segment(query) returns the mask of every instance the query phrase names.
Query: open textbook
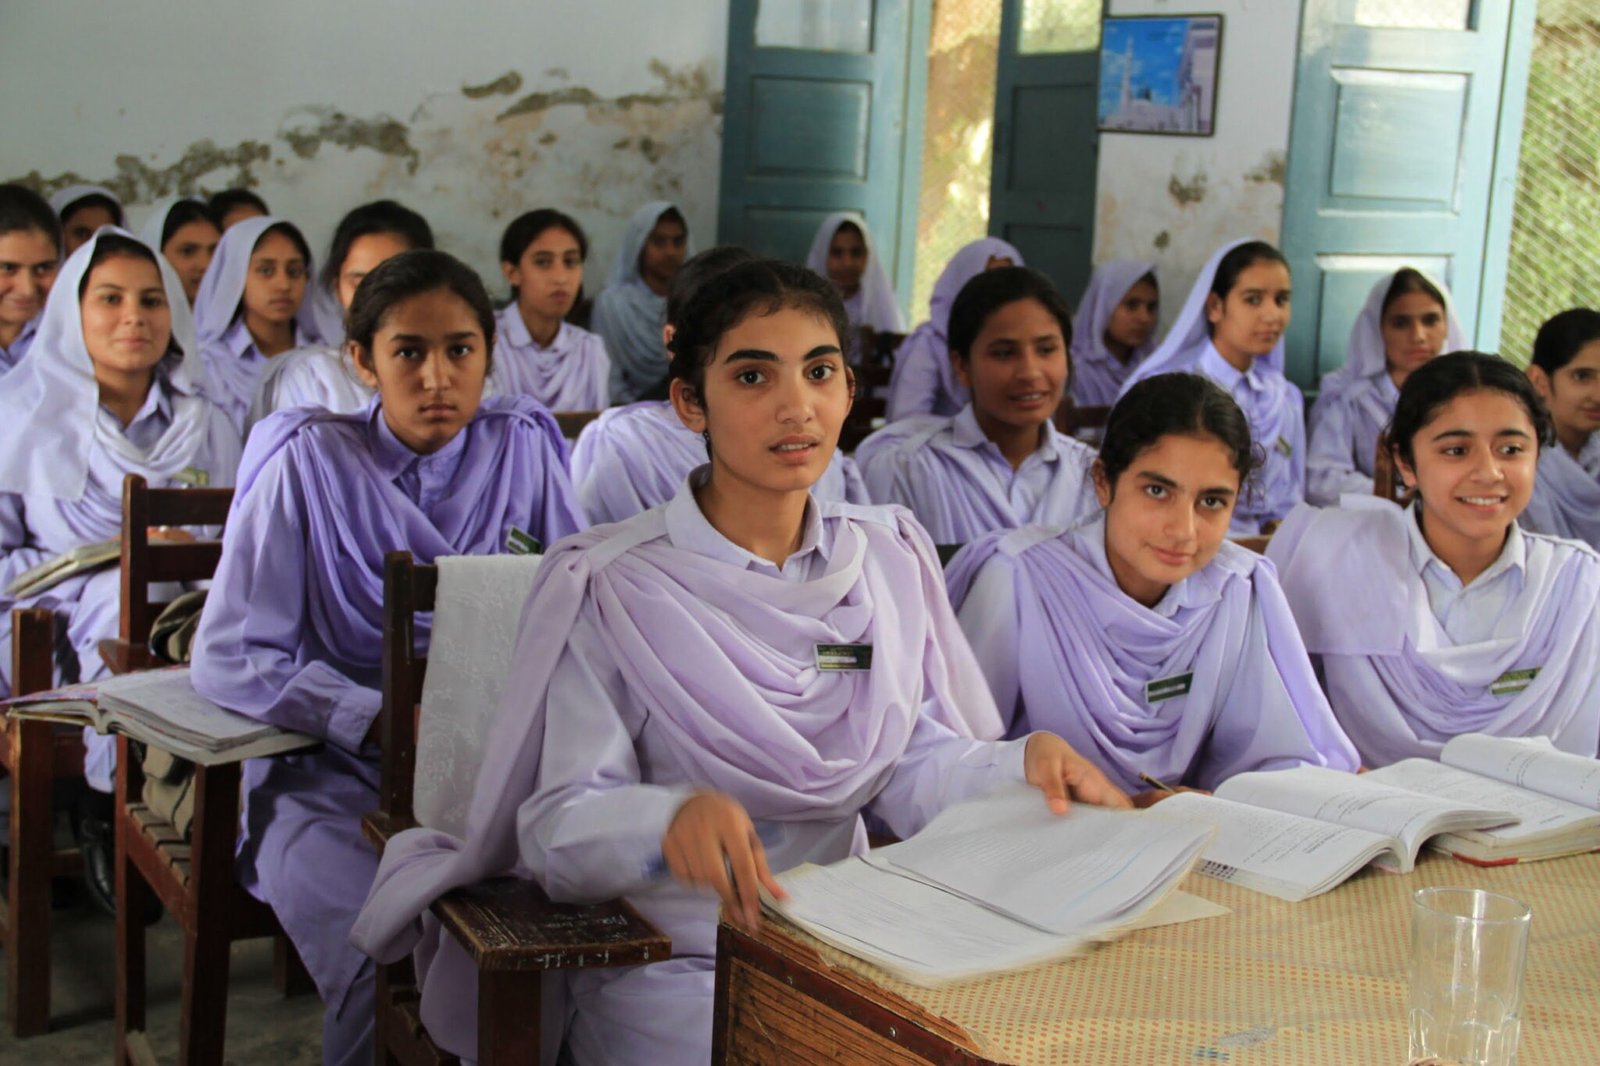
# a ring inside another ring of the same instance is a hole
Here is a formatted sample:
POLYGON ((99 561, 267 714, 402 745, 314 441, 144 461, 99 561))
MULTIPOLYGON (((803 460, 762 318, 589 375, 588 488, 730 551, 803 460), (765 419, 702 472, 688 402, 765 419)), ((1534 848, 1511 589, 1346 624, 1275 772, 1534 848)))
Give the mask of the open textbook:
POLYGON ((1600 849, 1600 761, 1557 750, 1546 737, 1502 738, 1471 733, 1453 739, 1442 749, 1440 762, 1412 758, 1368 773, 1367 778, 1441 798, 1513 810, 1519 820, 1515 825, 1442 834, 1429 841, 1429 846, 1474 863, 1494 865, 1539 860, 1600 849))
POLYGON ((187 666, 125 674, 94 684, 73 686, 5 701, 5 712, 12 717, 88 726, 101 733, 119 732, 201 765, 214 765, 308 748, 320 743, 316 738, 275 727, 218 706, 195 692, 187 666))
POLYGON ((1189 896, 1178 901, 1177 912, 1155 921, 1154 911, 1195 864, 1211 835, 1210 828, 1155 812, 1115 812, 1077 803, 1066 816, 1052 814, 1038 792, 1018 786, 945 810, 914 838, 827 867, 803 866, 778 876, 790 897, 765 903, 819 938, 907 980, 930 986, 1026 967, 1071 956, 1095 941, 1110 940, 1138 926, 1221 913, 1221 909, 1189 896))
POLYGON ((1410 872, 1422 845, 1436 835, 1514 824, 1520 816, 1511 809, 1421 793, 1376 779, 1374 772, 1360 775, 1303 765, 1292 769, 1246 773, 1227 780, 1211 796, 1185 792, 1162 801, 1157 809, 1171 816, 1196 820, 1214 828, 1217 834, 1205 851, 1202 873, 1283 899, 1295 902, 1328 891, 1374 860, 1389 869, 1410 872))
POLYGON ((14 599, 21 599, 41 593, 73 576, 100 569, 120 561, 121 547, 119 538, 77 546, 59 555, 46 559, 17 575, 6 587, 5 594, 14 599))

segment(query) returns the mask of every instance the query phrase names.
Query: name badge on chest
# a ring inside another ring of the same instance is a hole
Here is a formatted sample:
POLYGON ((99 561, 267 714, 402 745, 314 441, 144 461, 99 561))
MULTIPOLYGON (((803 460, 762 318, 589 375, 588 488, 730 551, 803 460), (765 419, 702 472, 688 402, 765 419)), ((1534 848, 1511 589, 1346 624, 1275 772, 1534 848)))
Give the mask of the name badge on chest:
POLYGON ((1167 678, 1152 680, 1146 683, 1145 694, 1147 702, 1152 704, 1188 694, 1192 688, 1193 671, 1167 678))
POLYGON ((865 671, 871 668, 873 646, 869 644, 816 644, 814 650, 817 670, 825 671, 865 671))
POLYGON ((1293 453, 1293 446, 1285 437, 1280 435, 1277 439, 1275 445, 1278 452, 1286 458, 1291 457, 1293 453))
POLYGON ((506 550, 512 555, 534 555, 543 554, 544 548, 542 542, 525 531, 513 526, 507 529, 505 541, 506 550))
POLYGON ((202 488, 209 486, 209 475, 206 470, 192 466, 188 466, 173 476, 173 480, 187 487, 202 488))
POLYGON ((1527 689, 1538 675, 1541 668, 1535 667, 1518 670, 1508 671, 1490 683, 1489 690, 1492 695, 1501 696, 1517 694, 1527 689))

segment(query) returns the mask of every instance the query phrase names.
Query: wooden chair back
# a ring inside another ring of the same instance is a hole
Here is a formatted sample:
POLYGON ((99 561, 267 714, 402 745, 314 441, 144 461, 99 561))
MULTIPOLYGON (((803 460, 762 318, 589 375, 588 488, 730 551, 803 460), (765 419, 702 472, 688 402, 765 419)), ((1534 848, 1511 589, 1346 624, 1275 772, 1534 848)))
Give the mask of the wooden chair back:
POLYGON ((887 389, 892 377, 896 351, 907 335, 898 333, 876 332, 863 326, 856 360, 850 365, 855 378, 855 397, 840 434, 839 450, 852 453, 858 444, 873 431, 876 422, 887 415, 887 389))
MULTIPOLYGON (((148 893, 153 893, 181 927, 185 944, 180 1002, 179 1061, 194 1066, 223 1063, 230 945, 235 940, 272 936, 276 939, 275 976, 281 990, 305 990, 310 984, 269 907, 250 896, 234 879, 233 862, 239 822, 240 768, 238 763, 193 767, 194 815, 187 837, 144 803, 144 777, 135 752, 125 736, 119 737, 115 805, 117 875, 115 1062, 119 1065, 157 1061, 146 1027, 145 929, 141 918, 148 893)), ((221 559, 221 540, 170 541, 149 536, 153 527, 223 527, 234 495, 231 488, 152 489, 142 477, 130 474, 124 482, 121 585, 122 601, 118 639, 100 644, 105 661, 117 672, 154 665, 148 648, 151 626, 165 604, 151 597, 152 586, 208 580, 221 559)))
POLYGON ((1111 410, 1111 406, 1078 406, 1068 396, 1057 410, 1054 419, 1056 427, 1065 434, 1076 437, 1088 435, 1088 431, 1094 431, 1092 436, 1099 437, 1106 424, 1111 410))
MULTIPOLYGON (((50 1022, 52 880, 81 874, 81 854, 75 846, 57 851, 54 845, 54 782, 82 777, 84 752, 80 730, 40 721, 15 720, 0 715, 0 769, 4 769, 11 800, 8 836, 8 897, 0 903, 0 951, 6 958, 6 1013, 14 1037, 21 1038, 47 1032, 50 1022)), ((12 610, 12 691, 17 697, 50 689, 54 680, 56 618, 50 609, 32 608, 12 610)))
MULTIPOLYGON (((670 940, 622 900, 589 906, 551 903, 534 882, 504 876, 448 894, 434 903, 433 914, 470 955, 478 972, 478 1061, 481 1066, 503 1066, 540 1061, 542 984, 545 970, 627 966, 667 959, 671 952, 670 940)), ((438 567, 415 562, 409 551, 390 552, 385 559, 382 670, 380 809, 364 818, 363 829, 380 851, 394 833, 415 825, 414 796, 417 732, 428 658, 416 652, 415 615, 434 610, 438 587, 438 567)), ((378 966, 375 1035, 378 1061, 393 1066, 445 1066, 459 1061, 434 1044, 421 1021, 419 996, 410 961, 378 966)))
POLYGON ((586 426, 598 418, 602 412, 598 410, 585 410, 581 411, 558 411, 553 413, 563 437, 568 440, 575 440, 586 426))
POLYGON ((1389 446, 1386 434, 1380 431, 1377 439, 1374 463, 1374 494, 1381 498, 1393 501, 1401 500, 1401 488, 1392 450, 1389 446))

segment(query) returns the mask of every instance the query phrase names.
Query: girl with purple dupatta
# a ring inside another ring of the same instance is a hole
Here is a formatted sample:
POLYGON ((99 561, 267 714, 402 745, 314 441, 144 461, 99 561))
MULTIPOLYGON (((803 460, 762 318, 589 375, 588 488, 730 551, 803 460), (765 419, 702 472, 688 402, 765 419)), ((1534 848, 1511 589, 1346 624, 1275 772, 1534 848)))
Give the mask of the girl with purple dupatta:
POLYGON ((192 304, 220 241, 221 232, 203 201, 193 197, 168 197, 156 203, 140 232, 140 239, 161 253, 179 275, 187 300, 192 304))
MULTIPOLYGON (((83 545, 121 537, 123 478, 137 473, 155 487, 231 485, 240 460, 240 438, 226 417, 199 394, 199 361, 189 309, 178 274, 150 248, 124 232, 108 226, 83 245, 65 263, 48 300, 32 355, 0 383, 0 589, 31 567, 83 545)), ((65 639, 57 644, 56 680, 60 683, 88 682, 106 676, 97 643, 117 634, 121 602, 120 573, 115 567, 74 576, 20 601, 0 592, 0 695, 11 695, 11 611, 17 607, 50 607, 63 623, 65 639)), ((110 793, 115 763, 115 739, 86 730, 85 776, 94 790, 110 793)), ((94 901, 111 910, 109 864, 101 865, 103 855, 86 850, 85 870, 94 901)), ((109 826, 108 809, 95 817, 109 826)))
POLYGON ((379 712, 384 553, 405 548, 426 562, 445 555, 498 553, 525 537, 550 542, 581 527, 565 470, 563 440, 547 411, 522 398, 480 400, 493 349, 493 311, 481 282, 470 269, 443 253, 418 249, 384 261, 360 283, 349 310, 349 338, 361 376, 378 393, 376 402, 355 415, 302 408, 275 413, 255 429, 244 459, 221 561, 194 645, 192 675, 197 692, 244 715, 324 739, 321 750, 246 763, 238 874, 247 889, 272 907, 314 979, 325 1004, 323 1062, 364 1065, 372 1061, 374 967, 346 943, 378 859, 360 833, 359 818, 377 804, 378 761, 372 733, 379 712))
POLYGON ((361 411, 371 400, 374 392, 357 373, 353 357, 345 350, 343 317, 362 279, 381 263, 404 251, 434 248, 434 237, 428 222, 419 214, 390 199, 361 205, 344 215, 335 231, 328 256, 310 299, 317 312, 322 342, 299 348, 269 360, 257 383, 245 431, 271 413, 294 407, 319 407, 339 414, 361 411))
POLYGON ((1321 675, 1333 710, 1367 766, 1377 767, 1410 757, 1435 758, 1449 738, 1469 731, 1516 737, 1544 735, 1564 750, 1594 758, 1600 745, 1600 691, 1593 679, 1600 658, 1600 555, 1576 542, 1522 531, 1517 522, 1533 491, 1539 446, 1552 440, 1550 417, 1524 373, 1496 356, 1459 352, 1437 357, 1411 373, 1402 389, 1387 434, 1400 478, 1415 498, 1404 510, 1376 497, 1349 497, 1340 509, 1297 508, 1270 542, 1268 555, 1279 567, 1286 596, 1321 675))
POLYGON ((1344 493, 1373 493, 1378 437, 1392 416, 1400 388, 1411 371, 1442 352, 1462 350, 1466 343, 1445 288, 1417 270, 1407 267, 1378 279, 1353 325, 1345 364, 1322 378, 1319 394, 1310 412, 1310 444, 1307 460, 1307 501, 1319 506, 1335 506, 1344 493))
POLYGON ((1096 267, 1080 301, 1075 319, 1071 349, 1072 367, 1072 399, 1078 406, 1101 407, 1113 405, 1128 377, 1155 349, 1154 337, 1159 315, 1159 290, 1153 262, 1116 259, 1096 267))
POLYGON ((1041 789, 1057 812, 1072 798, 1124 807, 1127 799, 1055 735, 997 742, 1000 718, 949 608, 931 542, 904 510, 823 502, 809 491, 826 467, 852 397, 842 346, 849 328, 838 294, 815 274, 796 265, 757 260, 733 267, 691 299, 672 341, 672 401, 685 424, 710 435, 711 461, 691 474, 668 505, 558 544, 541 566, 524 613, 517 655, 462 840, 437 831, 410 831, 392 840, 353 940, 376 957, 392 961, 415 948, 429 1032, 451 1052, 473 1054, 475 1014, 469 959, 428 917, 428 903, 449 888, 508 871, 534 879, 556 900, 589 901, 624 895, 673 939, 671 960, 624 970, 569 972, 565 1061, 699 1066, 710 1059, 717 905, 746 926, 759 922, 758 888, 782 894, 770 871, 864 853, 863 810, 910 836, 946 805, 1024 777, 1041 789), (838 645, 837 668, 818 660, 819 649, 838 645))
POLYGON ((1072 335, 1068 308, 1047 278, 1024 267, 1003 267, 978 274, 962 288, 950 311, 949 342, 957 377, 973 399, 954 417, 917 419, 915 430, 894 423, 865 440, 861 449, 868 486, 884 486, 885 500, 907 506, 938 544, 963 544, 989 532, 1033 523, 1069 526, 1096 508, 1089 471, 1093 450, 1056 429, 1052 420, 1072 373, 1067 347, 1072 335))
POLYGON ((193 310, 206 373, 207 396, 243 431, 261 376, 269 360, 297 348, 321 341, 311 302, 305 298, 313 266, 309 246, 295 225, 268 215, 239 221, 225 231, 202 281, 193 310))
POLYGON ((591 316, 591 328, 603 339, 611 364, 608 394, 611 404, 620 404, 659 397, 667 382, 660 358, 660 337, 666 322, 666 301, 669 286, 687 256, 693 252, 684 216, 677 206, 664 200, 645 204, 630 218, 603 290, 596 297, 591 316))
MULTIPOLYGON (((706 440, 684 424, 668 400, 647 400, 606 411, 583 429, 572 452, 571 469, 579 499, 591 524, 620 521, 671 500, 689 472, 708 461, 706 440)), ((691 257, 676 274, 669 289, 663 345, 670 338, 676 319, 694 291, 727 268, 754 258, 746 249, 724 244, 691 257)), ((865 504, 870 501, 853 458, 837 451, 813 490, 819 499, 865 504)))
POLYGON ((531 396, 552 411, 592 411, 607 407, 611 362, 602 338, 565 320, 582 293, 588 239, 576 220, 553 209, 541 209, 518 216, 504 231, 500 248, 500 267, 511 289, 511 302, 497 314, 497 349, 492 383, 500 394, 531 396))
POLYGON ((28 352, 37 333, 44 306, 63 256, 60 222, 45 200, 32 190, 14 183, 0 185, 0 378, 18 364, 28 352))
POLYGON ((1580 540, 1600 549, 1600 433, 1600 339, 1600 312, 1585 307, 1560 312, 1543 325, 1536 336, 1528 375, 1550 411, 1556 441, 1541 452, 1533 495, 1520 521, 1529 530, 1580 540))
POLYGON ((886 418, 890 422, 919 415, 946 417, 958 413, 970 400, 966 386, 956 379, 952 366, 952 348, 948 338, 950 312, 959 292, 972 279, 985 271, 1005 266, 1025 266, 1021 252, 1000 238, 987 237, 969 243, 955 253, 935 283, 930 299, 928 320, 919 325, 903 342, 897 351, 887 399, 886 418))
POLYGON ((947 568, 951 599, 1013 737, 1042 727, 1060 735, 1144 806, 1170 793, 1141 790, 1141 773, 1164 782, 1209 790, 1236 773, 1309 765, 1355 770, 1356 752, 1337 724, 1318 683, 1269 561, 1226 540, 1231 513, 1255 460, 1247 420, 1235 402, 1218 385, 1198 375, 1174 373, 1146 379, 1131 389, 1112 411, 1092 476, 1102 512, 1073 528, 1033 526, 985 535, 962 550, 947 568))
POLYGON ((1178 317, 1161 345, 1129 378, 1124 390, 1154 374, 1183 370, 1201 374, 1222 385, 1246 413, 1254 440, 1265 458, 1243 497, 1236 503, 1231 531, 1236 537, 1269 533, 1305 495, 1306 440, 1302 393, 1284 375, 1285 356, 1282 338, 1290 319, 1290 276, 1287 262, 1276 248, 1262 241, 1235 241, 1217 250, 1198 276, 1178 317))

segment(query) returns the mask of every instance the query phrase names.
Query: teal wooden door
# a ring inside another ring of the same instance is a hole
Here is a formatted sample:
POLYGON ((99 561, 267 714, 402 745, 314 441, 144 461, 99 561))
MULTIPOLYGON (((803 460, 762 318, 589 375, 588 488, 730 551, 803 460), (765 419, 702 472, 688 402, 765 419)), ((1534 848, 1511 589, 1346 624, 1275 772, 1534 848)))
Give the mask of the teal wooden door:
POLYGON ((997 79, 989 233, 1014 243, 1030 265, 1046 273, 1074 306, 1092 271, 1098 144, 1096 109, 1102 0, 1003 0, 997 79))
POLYGON ((1503 186, 1514 180, 1532 13, 1531 0, 1305 0, 1287 176, 1283 247, 1293 271, 1294 307, 1287 347, 1289 376, 1306 387, 1344 362, 1351 326, 1368 291, 1380 276, 1408 264, 1432 273, 1450 285, 1469 343, 1496 343, 1511 201, 1503 186))
POLYGON ((899 0, 730 0, 718 239, 767 254, 802 262, 821 219, 837 210, 857 210, 867 219, 904 303, 908 301, 913 269, 929 12, 925 3, 899 0))

